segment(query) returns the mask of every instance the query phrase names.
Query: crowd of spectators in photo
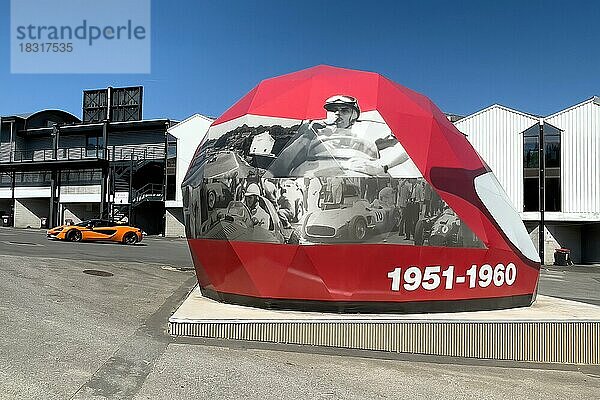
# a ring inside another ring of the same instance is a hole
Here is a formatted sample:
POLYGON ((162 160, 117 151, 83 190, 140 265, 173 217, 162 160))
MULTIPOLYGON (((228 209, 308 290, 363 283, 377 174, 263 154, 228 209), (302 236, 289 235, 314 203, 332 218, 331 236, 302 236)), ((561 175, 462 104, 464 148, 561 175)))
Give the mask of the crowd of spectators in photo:
POLYGON ((314 177, 281 179, 250 177, 246 179, 223 180, 224 194, 229 193, 229 200, 243 201, 259 224, 270 225, 265 221, 271 217, 257 199, 261 197, 272 203, 283 228, 292 228, 293 224, 301 223, 304 215, 318 210, 326 203, 335 206, 346 207, 359 200, 364 200, 376 207, 395 208, 398 222, 397 227, 398 235, 407 240, 414 240, 415 228, 419 219, 439 215, 444 210, 444 203, 439 196, 423 178, 361 178, 339 177, 314 177))

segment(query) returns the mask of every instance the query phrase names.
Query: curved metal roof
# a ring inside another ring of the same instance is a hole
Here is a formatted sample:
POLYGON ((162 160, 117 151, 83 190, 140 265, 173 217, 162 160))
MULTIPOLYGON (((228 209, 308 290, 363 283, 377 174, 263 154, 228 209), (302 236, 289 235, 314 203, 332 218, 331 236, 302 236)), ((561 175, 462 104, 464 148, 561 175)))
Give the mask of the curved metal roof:
POLYGON ((19 119, 24 120, 27 128, 27 121, 33 118, 37 118, 42 117, 46 115, 49 117, 53 116, 57 116, 63 120, 68 123, 80 123, 81 121, 79 118, 69 112, 58 109, 45 109, 30 113, 15 114, 1 117, 4 119, 19 119))

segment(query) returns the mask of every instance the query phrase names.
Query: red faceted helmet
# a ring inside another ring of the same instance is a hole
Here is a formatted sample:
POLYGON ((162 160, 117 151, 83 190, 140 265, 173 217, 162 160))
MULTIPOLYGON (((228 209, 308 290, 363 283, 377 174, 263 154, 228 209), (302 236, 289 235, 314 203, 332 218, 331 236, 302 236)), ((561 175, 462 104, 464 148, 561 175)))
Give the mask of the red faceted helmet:
POLYGON ((182 185, 186 231, 202 295, 221 301, 262 307, 343 312, 417 312, 490 309, 529 305, 534 301, 541 262, 521 219, 497 179, 466 138, 429 99, 376 73, 323 66, 319 66, 262 81, 214 122, 196 152, 182 185), (324 121, 327 112, 340 104, 361 112, 361 119, 342 129, 324 121), (244 201, 244 193, 264 193, 251 211, 244 201), (251 148, 268 148, 269 152, 251 152, 251 148))

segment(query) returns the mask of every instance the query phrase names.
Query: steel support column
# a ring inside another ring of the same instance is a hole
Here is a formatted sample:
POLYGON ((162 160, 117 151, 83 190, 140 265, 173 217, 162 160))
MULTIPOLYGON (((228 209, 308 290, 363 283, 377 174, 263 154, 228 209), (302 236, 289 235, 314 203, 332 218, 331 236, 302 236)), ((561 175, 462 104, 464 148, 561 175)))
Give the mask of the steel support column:
POLYGON ((57 161, 58 157, 58 150, 59 140, 60 130, 57 124, 54 124, 52 128, 53 129, 52 134, 52 159, 57 161))
POLYGON ((56 212, 56 198, 57 178, 56 176, 57 172, 53 170, 51 173, 50 198, 49 213, 47 221, 48 228, 53 227, 57 225, 55 216, 56 212))
POLYGON ((106 166, 102 166, 101 171, 102 178, 101 179, 101 191, 100 214, 100 218, 104 219, 108 217, 107 212, 107 203, 106 199, 107 195, 108 173, 108 169, 106 166))
MULTIPOLYGON (((100 214, 100 218, 107 218, 107 220, 109 216, 108 214, 109 204, 107 204, 108 184, 109 174, 108 167, 102 165, 101 191, 100 214)), ((105 120, 103 124, 102 131, 102 143, 101 154, 100 158, 107 161, 107 145, 106 147, 108 136, 108 120, 105 120)))
POLYGON ((12 226, 14 226, 15 214, 14 216, 15 202, 15 196, 16 176, 16 171, 12 170, 11 183, 11 211, 10 209, 11 222, 12 226))
POLYGON ((544 124, 544 120, 540 118, 539 131, 539 150, 538 154, 539 176, 539 199, 540 221, 538 237, 539 241, 539 252, 541 263, 544 266, 545 246, 545 207, 545 167, 544 124))
POLYGON ((133 179, 134 157, 133 153, 131 153, 130 158, 129 179, 129 185, 128 190, 129 188, 128 201, 129 202, 128 209, 128 220, 129 224, 133 224, 132 218, 133 196, 133 179))
MULTIPOLYGON (((164 168, 162 193, 163 205, 165 204, 167 197, 168 172, 167 168, 168 156, 168 138, 169 136, 168 131, 169 125, 168 121, 165 125, 165 132, 164 153, 165 151, 164 158, 164 163, 163 168, 164 168)), ((166 233, 166 207, 163 207, 162 224, 162 236, 165 237, 166 233)))
POLYGON ((104 160, 108 160, 107 149, 108 151, 108 121, 104 121, 102 132, 102 139, 101 158, 104 160))
POLYGON ((15 136, 14 127, 14 121, 10 121, 10 144, 9 161, 12 162, 16 159, 15 158, 14 154, 16 150, 16 145, 14 141, 14 134, 15 136))

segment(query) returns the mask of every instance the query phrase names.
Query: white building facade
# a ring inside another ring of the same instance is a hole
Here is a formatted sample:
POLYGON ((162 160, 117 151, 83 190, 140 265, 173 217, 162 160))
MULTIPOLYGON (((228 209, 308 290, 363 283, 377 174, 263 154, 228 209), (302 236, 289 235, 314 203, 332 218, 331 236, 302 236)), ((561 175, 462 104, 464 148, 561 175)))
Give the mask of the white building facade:
POLYGON ((165 201, 165 236, 178 237, 185 237, 185 229, 183 217, 183 203, 181 185, 196 149, 203 139, 213 121, 213 120, 200 114, 196 114, 188 118, 171 127, 167 130, 168 134, 176 140, 175 192, 175 199, 165 201))
POLYGON ((600 248, 595 244, 600 238, 600 98, 594 97, 566 109, 545 117, 535 116, 499 105, 494 105, 456 121, 455 126, 464 133, 495 174, 528 228, 536 246, 538 245, 538 230, 540 218, 539 205, 538 150, 540 125, 544 128, 545 177, 545 264, 553 264, 555 248, 566 248, 571 249, 571 258, 578 263, 600 263, 600 248))

